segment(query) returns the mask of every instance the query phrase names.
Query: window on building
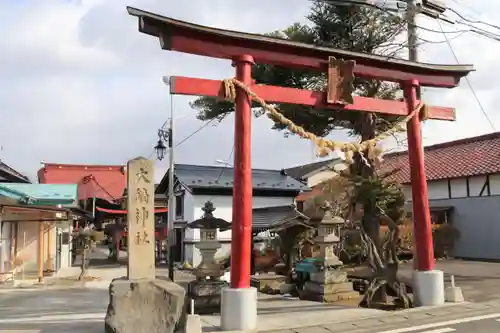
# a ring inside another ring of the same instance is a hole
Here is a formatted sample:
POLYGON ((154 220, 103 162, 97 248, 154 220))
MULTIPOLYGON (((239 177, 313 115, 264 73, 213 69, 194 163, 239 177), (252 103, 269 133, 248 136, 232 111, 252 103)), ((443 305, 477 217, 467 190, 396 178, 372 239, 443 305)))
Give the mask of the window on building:
POLYGON ((437 211, 431 211, 431 223, 436 225, 449 224, 450 216, 450 211, 446 210, 441 210, 437 211))
POLYGON ((177 219, 183 219, 184 205, 184 197, 183 195, 179 195, 175 197, 175 215, 177 219))
MULTIPOLYGON (((452 220, 451 217, 452 211, 449 209, 437 209, 433 210, 431 207, 430 216, 431 220, 431 224, 435 225, 452 224, 452 220)), ((407 214, 407 219, 412 222, 412 213, 410 212, 408 213, 407 214)))

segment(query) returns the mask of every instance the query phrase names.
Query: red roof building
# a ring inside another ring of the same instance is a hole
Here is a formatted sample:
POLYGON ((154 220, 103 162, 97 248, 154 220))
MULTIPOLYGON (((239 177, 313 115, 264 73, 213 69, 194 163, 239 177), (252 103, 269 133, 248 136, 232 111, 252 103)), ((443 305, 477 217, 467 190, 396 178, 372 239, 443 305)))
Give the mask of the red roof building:
MULTIPOLYGON (((424 147, 424 156, 426 176, 428 181, 445 180, 450 180, 475 176, 484 176, 494 174, 500 174, 500 132, 489 134, 442 143, 424 147)), ((410 184, 411 180, 410 165, 407 151, 402 151, 385 155, 381 170, 383 173, 398 170, 386 179, 396 181, 402 184, 410 184)), ((320 192, 316 187, 311 190, 302 193, 295 199, 298 201, 303 201, 315 196, 320 192)))
MULTIPOLYGON (((490 134, 447 142, 424 147, 424 159, 427 181, 450 179, 484 175, 500 173, 500 132, 490 134)), ((385 155, 382 167, 383 171, 399 170, 388 178, 403 184, 408 184, 411 182, 410 171, 410 165, 407 151, 403 151, 385 155)))
POLYGON ((95 197, 105 200, 111 203, 115 203, 122 198, 126 185, 126 167, 122 165, 83 165, 44 163, 44 165, 38 172, 38 178, 40 183, 49 184, 78 184, 78 200, 86 200, 95 197))

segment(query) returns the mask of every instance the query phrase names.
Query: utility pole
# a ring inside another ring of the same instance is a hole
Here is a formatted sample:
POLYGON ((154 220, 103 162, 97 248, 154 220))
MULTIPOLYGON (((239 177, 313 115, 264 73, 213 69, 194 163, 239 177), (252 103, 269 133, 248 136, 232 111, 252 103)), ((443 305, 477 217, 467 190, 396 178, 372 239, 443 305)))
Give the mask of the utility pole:
POLYGON ((175 248, 174 220, 175 216, 174 207, 175 202, 174 191, 174 156, 173 133, 173 110, 172 108, 171 113, 170 123, 168 131, 169 162, 169 172, 168 201, 168 225, 167 229, 168 251, 168 263, 169 279, 174 282, 174 262, 175 258, 174 254, 175 248))
MULTIPOLYGON (((168 270, 169 278, 173 283, 174 279, 175 239, 175 233, 174 224, 175 214, 174 207, 175 203, 174 190, 174 148, 173 139, 174 117, 173 102, 171 98, 171 111, 168 131, 167 131, 165 139, 165 131, 162 129, 159 130, 160 139, 158 144, 159 146, 154 148, 156 149, 166 148, 162 145, 162 141, 166 139, 168 141, 169 157, 169 164, 168 207, 167 238, 168 258, 168 270)), ((167 76, 163 76, 162 81, 166 86, 170 86, 170 78, 167 76)), ((160 161, 163 157, 163 154, 159 157, 160 161)))
MULTIPOLYGON (((407 41, 409 53, 409 60, 414 62, 418 62, 418 53, 417 36, 417 32, 416 17, 418 8, 415 0, 407 0, 406 20, 407 22, 407 41)), ((417 98, 420 99, 421 97, 421 91, 420 86, 417 89, 417 98)))

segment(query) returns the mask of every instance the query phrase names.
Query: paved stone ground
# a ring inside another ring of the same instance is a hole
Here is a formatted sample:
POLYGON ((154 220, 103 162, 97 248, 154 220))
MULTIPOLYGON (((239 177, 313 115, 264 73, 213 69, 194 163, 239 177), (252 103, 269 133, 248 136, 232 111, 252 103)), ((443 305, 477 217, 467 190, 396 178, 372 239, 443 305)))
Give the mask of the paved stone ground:
MULTIPOLYGON (((75 280, 80 274, 80 270, 78 260, 73 267, 61 269, 55 277, 46 277, 43 284, 36 282, 37 274, 33 274, 33 279, 24 281, 18 280, 15 283, 15 289, 43 289, 66 288, 81 288, 86 287, 107 289, 111 280, 117 277, 126 276, 127 272, 126 262, 122 260, 120 263, 111 263, 107 258, 107 249, 102 247, 98 247, 91 253, 91 265, 86 276, 96 278, 96 280, 81 282, 75 280)), ((182 284, 186 283, 194 278, 189 271, 175 271, 174 280, 182 284)), ((156 267, 157 276, 168 276, 168 269, 166 265, 156 267)), ((14 287, 10 284, 4 284, 0 286, 0 293, 11 290, 14 287)), ((126 257, 126 252, 121 251, 121 258, 126 257)))
MULTIPOLYGON (((273 333, 313 333, 317 332, 328 333, 346 332, 353 333, 405 333, 409 332, 422 333, 452 332, 463 333, 496 333, 500 331, 500 300, 481 303, 466 303, 441 307, 420 308, 391 313, 364 309, 349 309, 338 306, 325 306, 321 304, 304 304, 300 301, 289 301, 274 297, 267 297, 267 305, 265 299, 260 301, 259 331, 273 333), (436 328, 446 329, 437 332, 436 328)), ((0 333, 64 333, 68 332, 81 333, 87 332, 98 333, 103 332, 103 320, 109 295, 101 289, 81 288, 73 288, 64 290, 46 290, 14 291, 0 294, 0 333)), ((216 332, 218 327, 205 325, 204 332, 216 332)), ((204 322, 211 321, 207 316, 203 316, 204 322)))
MULTIPOLYGON (((436 263, 436 269, 442 270, 445 274, 445 280, 448 284, 450 280, 450 275, 454 275, 456 285, 462 288, 465 299, 472 302, 482 302, 496 299, 500 299, 500 288, 498 287, 500 283, 500 263, 457 260, 438 260, 436 263)), ((401 270, 401 274, 410 278, 412 269, 411 264, 404 264, 401 270)))
MULTIPOLYGON (((366 332, 389 333, 405 333, 409 332, 422 333, 444 333, 448 332, 467 333, 474 331, 478 333, 500 333, 500 289, 498 285, 500 278, 500 264, 455 260, 437 261, 437 268, 445 272, 448 280, 450 274, 454 274, 457 285, 462 288, 467 300, 482 303, 453 305, 437 308, 422 308, 392 313, 337 305, 327 305, 282 298, 277 296, 262 296, 259 303, 259 323, 261 331, 279 333, 326 332, 337 332, 362 333, 366 332), (469 322, 462 320, 469 317, 480 318, 469 322), (438 331, 430 327, 437 327, 438 331)), ((107 288, 110 280, 116 277, 126 275, 126 266, 114 265, 102 265, 91 268, 89 275, 100 277, 100 281, 87 283, 86 288, 77 285, 65 286, 69 288, 61 289, 57 284, 53 286, 45 286, 41 289, 0 291, 0 333, 9 332, 29 333, 68 332, 102 332, 104 316, 108 300, 107 288)), ((218 330, 219 316, 203 316, 204 331, 209 332, 218 330)), ((176 281, 183 283, 193 278, 188 272, 176 272, 176 281)), ((411 264, 402 266, 402 275, 411 276, 411 264)), ((79 268, 64 271, 62 275, 77 275, 79 268)), ((158 268, 158 275, 167 275, 167 268, 158 268)))
POLYGON ((20 290, 0 294, 0 332, 21 332, 25 330, 43 333, 55 333, 72 332, 77 333, 90 332, 95 333, 104 332, 103 320, 107 305, 108 294, 101 289, 73 288, 62 290, 20 290))
MULTIPOLYGON (((500 300, 479 303, 466 303, 436 307, 419 308, 391 313, 379 313, 368 318, 348 319, 332 312, 322 324, 310 325, 286 329, 264 330, 269 333, 314 333, 318 332, 327 333, 347 332, 352 333, 404 333, 408 332, 429 333, 445 333, 449 332, 466 333, 500 333, 500 300)), ((280 321, 288 319, 280 317, 280 321)))
MULTIPOLYGON (((500 263, 473 261, 457 260, 454 259, 450 260, 437 260, 435 269, 443 270, 445 278, 445 283, 449 286, 451 274, 455 277, 455 284, 463 290, 464 296, 467 301, 476 302, 486 301, 496 299, 500 299, 500 288, 497 287, 500 281, 500 263)), ((413 268, 412 263, 401 264, 399 276, 403 279, 411 283, 413 268)), ((363 269, 356 269, 359 274, 363 275, 363 269)))

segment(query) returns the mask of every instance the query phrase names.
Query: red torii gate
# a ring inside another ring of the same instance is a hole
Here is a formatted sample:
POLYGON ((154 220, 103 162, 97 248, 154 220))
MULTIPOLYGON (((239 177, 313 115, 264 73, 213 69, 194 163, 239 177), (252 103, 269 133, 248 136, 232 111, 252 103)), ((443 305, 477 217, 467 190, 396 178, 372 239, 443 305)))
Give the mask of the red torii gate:
MULTIPOLYGON (((236 78, 258 96, 268 102, 298 104, 315 107, 349 111, 370 112, 406 116, 419 105, 415 90, 420 86, 447 88, 457 87, 460 79, 475 69, 470 65, 437 65, 418 63, 335 49, 315 46, 259 35, 211 28, 173 19, 127 6, 129 14, 139 18, 139 31, 158 38, 162 49, 231 60, 236 70, 236 78), (327 72, 330 57, 355 61, 354 74, 361 77, 397 82, 403 85, 405 102, 358 97, 354 97, 354 103, 345 105, 328 103, 327 93, 272 86, 254 84, 251 75, 251 69, 254 62, 263 64, 278 65, 288 68, 307 69, 327 72)), ((231 287, 222 294, 221 320, 223 329, 234 330, 254 329, 256 324, 256 293, 250 288, 250 252, 252 213, 251 144, 251 100, 245 91, 237 87, 236 92, 233 215, 231 257, 231 287)), ((411 169, 413 209, 417 259, 415 284, 421 305, 434 305, 443 302, 443 272, 434 271, 434 257, 421 133, 420 115, 415 115, 407 125, 408 147, 411 169)), ((182 77, 171 77, 171 93, 178 94, 218 97, 222 81, 182 77)), ((426 106, 426 116, 431 119, 452 121, 456 118, 454 109, 444 107, 426 106)))

